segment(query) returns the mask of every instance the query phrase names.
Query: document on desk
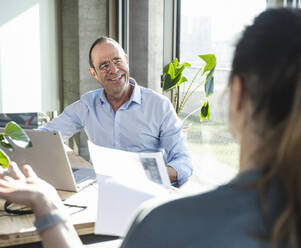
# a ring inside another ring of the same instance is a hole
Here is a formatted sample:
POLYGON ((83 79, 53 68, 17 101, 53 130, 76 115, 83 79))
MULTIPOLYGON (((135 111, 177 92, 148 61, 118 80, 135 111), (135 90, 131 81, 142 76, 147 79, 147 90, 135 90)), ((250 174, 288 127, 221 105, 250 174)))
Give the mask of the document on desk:
POLYGON ((171 187, 165 164, 163 158, 162 153, 136 153, 107 148, 96 145, 89 141, 89 148, 90 156, 96 172, 99 190, 98 195, 98 213, 94 233, 98 234, 119 236, 124 237, 131 224, 138 212, 142 203, 155 197, 160 197, 165 198, 170 197, 167 188, 171 187))

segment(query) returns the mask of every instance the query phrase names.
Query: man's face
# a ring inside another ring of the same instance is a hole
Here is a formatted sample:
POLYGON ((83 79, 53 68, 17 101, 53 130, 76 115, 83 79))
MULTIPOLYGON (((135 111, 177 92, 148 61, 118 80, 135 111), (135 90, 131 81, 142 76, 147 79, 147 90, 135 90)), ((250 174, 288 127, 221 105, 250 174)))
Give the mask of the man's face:
POLYGON ((102 42, 94 47, 92 51, 91 56, 94 67, 95 68, 89 67, 89 71, 92 76, 101 84, 104 89, 107 96, 119 99, 127 93, 129 88, 129 77, 128 58, 121 47, 117 43, 111 42, 102 42))

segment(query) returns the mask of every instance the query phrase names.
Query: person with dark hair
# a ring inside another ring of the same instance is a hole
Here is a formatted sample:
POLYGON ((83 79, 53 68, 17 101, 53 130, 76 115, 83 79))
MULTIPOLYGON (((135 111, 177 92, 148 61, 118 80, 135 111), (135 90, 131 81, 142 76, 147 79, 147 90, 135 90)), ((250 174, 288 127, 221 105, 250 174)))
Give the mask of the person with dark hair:
MULTIPOLYGON (((301 152, 301 38, 301 9, 268 9, 255 18, 254 23, 246 28, 236 47, 232 65, 232 70, 229 80, 230 99, 229 110, 229 123, 230 131, 240 145, 240 173, 230 182, 210 192, 177 199, 160 205, 147 207, 139 213, 122 243, 121 248, 160 247, 221 247, 225 248, 246 247, 250 248, 269 247, 301 247, 301 152)), ((50 202, 42 191, 28 188, 29 183, 22 182, 18 171, 12 175, 15 179, 7 176, 0 180, 0 197, 12 201, 22 202, 22 195, 16 195, 21 192, 28 196, 25 204, 33 207, 39 220, 37 207, 50 202)), ((51 247, 48 240, 55 231, 62 236, 62 228, 67 225, 61 222, 42 233, 42 240, 51 247)), ((66 227, 68 234, 63 235, 66 247, 74 247, 67 241, 73 233, 66 227)), ((51 206, 47 210, 45 214, 51 215, 51 206)), ((27 180, 32 181, 30 175, 27 180)), ((76 241, 75 245, 81 246, 76 241)))
POLYGON ((92 142, 97 145, 117 149, 133 152, 163 152, 167 166, 168 174, 173 185, 181 185, 186 182, 192 173, 192 166, 191 161, 182 131, 183 126, 182 121, 178 118, 172 105, 168 98, 149 89, 139 86, 135 80, 129 76, 128 57, 120 45, 113 39, 106 37, 99 37, 92 45, 89 52, 89 73, 103 88, 86 93, 76 102, 66 107, 63 113, 40 129, 44 130, 55 131, 60 131, 65 141, 77 132, 84 129, 92 142))

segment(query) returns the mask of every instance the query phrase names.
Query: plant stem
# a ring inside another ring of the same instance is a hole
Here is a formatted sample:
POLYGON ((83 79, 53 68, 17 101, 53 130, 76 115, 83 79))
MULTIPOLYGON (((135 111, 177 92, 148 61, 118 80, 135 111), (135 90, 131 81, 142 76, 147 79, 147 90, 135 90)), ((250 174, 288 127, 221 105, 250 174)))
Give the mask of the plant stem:
POLYGON ((177 98, 176 107, 176 113, 178 113, 179 109, 179 105, 180 93, 180 89, 178 85, 177 87, 176 90, 177 88, 176 93, 177 98))
POLYGON ((203 107, 201 106, 191 112, 185 116, 185 117, 182 121, 184 124, 184 121, 188 118, 193 114, 198 111, 203 107))
MULTIPOLYGON (((186 84, 184 81, 184 85, 182 84, 183 85, 183 89, 182 93, 181 100, 183 99, 184 99, 184 95, 186 91, 186 84)), ((182 102, 183 101, 181 101, 181 102, 182 102)))
POLYGON ((192 94, 199 86, 199 85, 188 95, 189 92, 192 86, 192 85, 196 79, 197 77, 203 69, 204 66, 201 66, 200 68, 194 76, 189 85, 187 90, 186 91, 184 96, 181 101, 178 115, 179 117, 186 103, 192 94))
POLYGON ((175 98, 174 93, 174 89, 172 89, 170 95, 171 93, 171 101, 174 108, 176 111, 175 98))
POLYGON ((192 85, 201 71, 202 71, 203 67, 202 65, 195 75, 189 85, 186 91, 185 92, 184 96, 181 100, 179 110, 177 112, 179 117, 183 109, 185 104, 191 95, 190 93, 188 97, 187 96, 188 94, 192 86, 192 85))
POLYGON ((184 106, 187 102, 191 96, 199 87, 203 85, 205 81, 201 80, 201 81, 190 93, 184 102, 183 105, 184 106))

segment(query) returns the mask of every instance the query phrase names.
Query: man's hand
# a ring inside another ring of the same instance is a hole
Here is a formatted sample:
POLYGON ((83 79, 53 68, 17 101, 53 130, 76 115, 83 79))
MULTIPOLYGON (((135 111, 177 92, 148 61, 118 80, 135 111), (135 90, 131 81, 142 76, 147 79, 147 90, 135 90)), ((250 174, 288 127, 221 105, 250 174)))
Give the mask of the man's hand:
POLYGON ((177 180, 177 174, 176 170, 172 167, 171 166, 167 166, 168 175, 170 179, 171 182, 176 182, 177 180))

